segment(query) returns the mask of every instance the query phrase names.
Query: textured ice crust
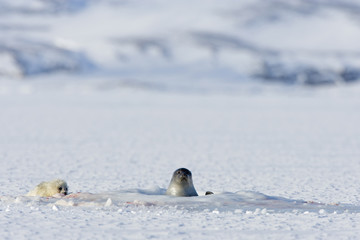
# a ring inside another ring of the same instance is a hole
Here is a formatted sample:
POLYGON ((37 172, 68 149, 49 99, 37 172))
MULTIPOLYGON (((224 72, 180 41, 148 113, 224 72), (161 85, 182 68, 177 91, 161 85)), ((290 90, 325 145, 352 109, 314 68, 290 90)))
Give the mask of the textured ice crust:
POLYGON ((343 213, 345 212, 360 213, 360 206, 336 203, 322 203, 310 201, 289 199, 275 196, 270 196, 257 192, 249 191, 227 192, 217 193, 213 195, 206 196, 202 193, 197 197, 177 197, 165 195, 166 189, 157 187, 150 189, 131 189, 100 193, 88 193, 86 192, 72 193, 66 196, 56 196, 44 198, 42 197, 31 197, 19 196, 15 197, 9 196, 3 196, 0 198, 2 205, 24 204, 31 207, 38 207, 55 206, 58 210, 58 206, 65 207, 89 207, 98 210, 110 209, 116 211, 126 207, 152 207, 151 210, 156 212, 165 209, 173 208, 190 211, 197 211, 240 212, 245 212, 277 213, 284 213, 288 212, 305 213, 313 212, 320 213, 343 213))

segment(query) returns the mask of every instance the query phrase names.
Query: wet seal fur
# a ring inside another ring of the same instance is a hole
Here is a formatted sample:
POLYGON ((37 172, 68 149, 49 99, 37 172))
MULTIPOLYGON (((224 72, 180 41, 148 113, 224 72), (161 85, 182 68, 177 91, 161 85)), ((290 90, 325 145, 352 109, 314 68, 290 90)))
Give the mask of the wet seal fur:
POLYGON ((183 196, 187 197, 194 196, 198 196, 198 195, 194 187, 192 179, 192 174, 188 169, 184 168, 179 168, 174 172, 168 188, 166 192, 167 195, 178 196, 183 196))
POLYGON ((68 188, 67 184, 64 180, 58 179, 53 180, 48 182, 42 182, 39 184, 32 190, 25 195, 28 196, 32 196, 49 197, 53 196, 56 194, 67 195, 68 193, 68 188))

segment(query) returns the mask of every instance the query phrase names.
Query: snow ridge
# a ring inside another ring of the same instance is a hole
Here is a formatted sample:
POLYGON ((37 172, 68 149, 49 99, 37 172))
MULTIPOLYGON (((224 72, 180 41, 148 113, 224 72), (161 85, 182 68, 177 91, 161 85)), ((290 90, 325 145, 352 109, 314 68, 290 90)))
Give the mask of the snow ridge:
POLYGON ((189 211, 195 211, 244 212, 248 212, 277 213, 295 212, 302 213, 314 212, 318 213, 360 213, 360 206, 348 204, 332 203, 321 203, 310 201, 288 199, 283 197, 269 196, 261 193, 250 191, 224 192, 206 196, 202 192, 199 197, 178 197, 168 196, 164 194, 166 190, 158 187, 150 189, 131 189, 118 191, 99 193, 72 193, 64 197, 58 196, 48 198, 17 196, 19 197, 3 196, 0 198, 2 205, 24 204, 31 206, 35 205, 39 207, 51 205, 56 206, 77 207, 106 208, 110 207, 115 211, 129 206, 142 207, 154 207, 159 211, 162 209, 174 208, 189 211))

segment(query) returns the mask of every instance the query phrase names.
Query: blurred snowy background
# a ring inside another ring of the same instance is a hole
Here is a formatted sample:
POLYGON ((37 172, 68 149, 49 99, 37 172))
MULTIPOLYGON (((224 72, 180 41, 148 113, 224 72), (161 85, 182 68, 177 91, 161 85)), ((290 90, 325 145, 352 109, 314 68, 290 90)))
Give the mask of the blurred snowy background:
POLYGON ((360 79, 360 2, 353 0, 269 0, 265 1, 255 0, 205 0, 183 1, 145 0, 0 0, 0 79, 23 79, 46 78, 62 73, 78 76, 108 78, 116 79, 123 85, 146 87, 161 87, 171 85, 210 83, 230 84, 245 82, 277 82, 294 85, 335 85, 355 82, 360 79))

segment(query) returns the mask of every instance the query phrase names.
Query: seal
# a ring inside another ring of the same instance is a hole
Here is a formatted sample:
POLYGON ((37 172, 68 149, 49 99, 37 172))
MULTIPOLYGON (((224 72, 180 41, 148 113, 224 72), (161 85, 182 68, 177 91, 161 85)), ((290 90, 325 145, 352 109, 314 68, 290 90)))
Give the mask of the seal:
POLYGON ((25 195, 28 196, 32 196, 49 197, 53 196, 56 194, 67 195, 68 193, 68 188, 67 184, 64 180, 58 179, 53 180, 48 182, 42 182, 39 184, 32 190, 25 195))
POLYGON ((167 189, 166 193, 167 195, 178 196, 184 196, 188 197, 193 196, 198 196, 198 195, 194 187, 192 179, 192 174, 188 169, 184 168, 179 168, 174 172, 168 188, 167 189))

